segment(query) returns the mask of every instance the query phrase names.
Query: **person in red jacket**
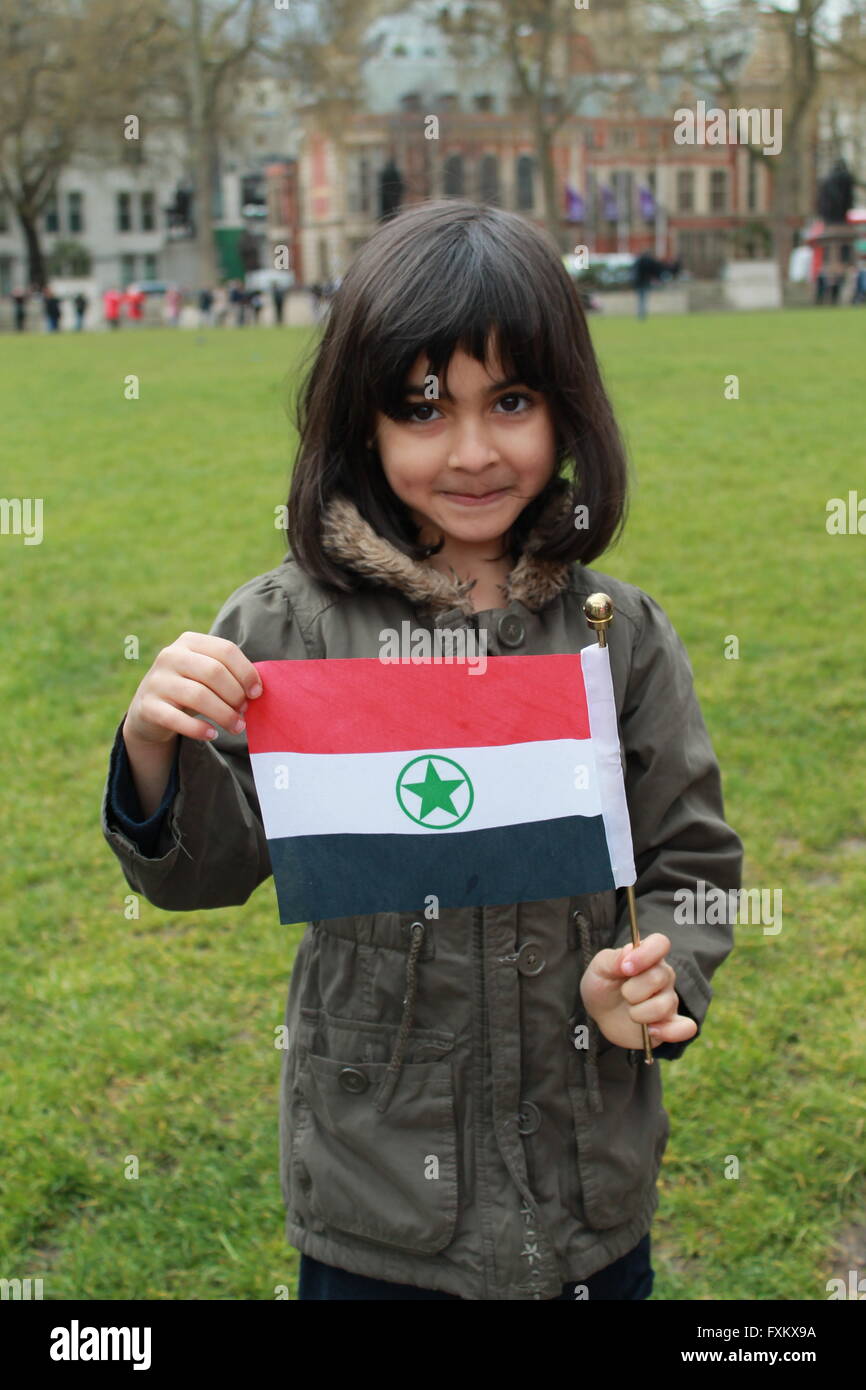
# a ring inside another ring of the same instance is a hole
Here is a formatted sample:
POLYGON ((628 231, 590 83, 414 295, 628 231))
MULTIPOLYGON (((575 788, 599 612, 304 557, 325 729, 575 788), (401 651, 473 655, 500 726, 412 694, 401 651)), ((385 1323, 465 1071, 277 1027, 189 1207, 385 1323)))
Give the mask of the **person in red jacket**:
POLYGON ((104 292, 103 301, 104 316, 111 329, 118 329, 120 325, 120 309, 122 296, 117 289, 109 289, 104 292))
POLYGON ((140 325, 143 320, 145 297, 144 292, 135 285, 130 285, 123 297, 127 315, 131 324, 140 325))

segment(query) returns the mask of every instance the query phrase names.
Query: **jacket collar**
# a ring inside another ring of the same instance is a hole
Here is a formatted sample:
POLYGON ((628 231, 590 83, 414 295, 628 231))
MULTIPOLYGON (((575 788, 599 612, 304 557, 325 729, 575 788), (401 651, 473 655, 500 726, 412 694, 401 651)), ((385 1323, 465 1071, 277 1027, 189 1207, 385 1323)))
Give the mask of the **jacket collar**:
MULTIPOLYGON (((413 560, 376 532, 348 497, 339 493, 333 497, 324 511, 322 545, 335 560, 364 578, 397 590, 421 608, 434 614, 456 609, 468 617, 475 611, 469 594, 476 580, 461 580, 452 569, 453 579, 423 563, 413 560)), ((532 611, 537 611, 553 599, 567 586, 572 565, 540 560, 536 554, 553 525, 573 508, 570 486, 564 484, 556 490, 527 539, 520 557, 503 585, 506 605, 516 600, 532 611)))

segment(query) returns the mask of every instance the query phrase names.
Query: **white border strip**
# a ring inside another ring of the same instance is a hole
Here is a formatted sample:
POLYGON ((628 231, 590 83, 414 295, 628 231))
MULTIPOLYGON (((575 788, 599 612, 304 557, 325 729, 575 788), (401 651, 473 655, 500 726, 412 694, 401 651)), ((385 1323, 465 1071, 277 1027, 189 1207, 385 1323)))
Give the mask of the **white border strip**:
POLYGON ((601 802, 601 808, 614 882, 617 887, 634 884, 636 879, 630 823, 623 776, 618 727, 608 648, 595 644, 582 649, 580 653, 601 802))

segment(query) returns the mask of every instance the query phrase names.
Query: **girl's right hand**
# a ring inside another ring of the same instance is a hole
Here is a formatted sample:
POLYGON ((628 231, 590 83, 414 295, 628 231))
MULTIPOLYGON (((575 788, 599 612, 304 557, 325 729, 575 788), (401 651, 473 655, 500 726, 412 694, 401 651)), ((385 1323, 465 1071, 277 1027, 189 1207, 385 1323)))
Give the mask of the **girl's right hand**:
POLYGON ((123 724, 123 738, 140 744, 165 745, 181 734, 193 739, 206 740, 214 735, 211 725, 193 717, 191 712, 202 715, 228 732, 239 732, 245 727, 242 716, 250 700, 262 694, 261 681, 257 670, 235 643, 213 635, 186 631, 169 646, 161 650, 137 689, 123 724))

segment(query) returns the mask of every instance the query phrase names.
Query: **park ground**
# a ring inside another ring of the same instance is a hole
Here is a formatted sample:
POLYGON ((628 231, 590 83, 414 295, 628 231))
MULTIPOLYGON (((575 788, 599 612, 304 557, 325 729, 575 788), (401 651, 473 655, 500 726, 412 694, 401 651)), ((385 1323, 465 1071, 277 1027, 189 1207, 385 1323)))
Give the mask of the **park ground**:
MULTIPOLYGON (((278 1029, 299 929, 280 927, 270 880, 240 909, 168 914, 142 901, 139 920, 124 917, 125 880, 99 829, 99 806, 113 733, 153 655, 185 629, 207 630, 230 591, 281 561, 285 548, 273 511, 285 499, 294 438, 285 405, 312 340, 310 329, 8 336, 0 341, 4 496, 44 498, 43 543, 1 535, 7 766, 0 818, 3 848, 0 941, 3 1149, 0 1277, 43 1277, 46 1299, 271 1299, 282 1285, 294 1295, 297 1254, 284 1244, 277 1155, 278 1029), (126 635, 139 637, 140 661, 123 659, 126 635), (139 400, 124 398, 127 375, 140 378, 139 400), (128 1179, 128 1155, 140 1159, 139 1178, 128 1179)), ((635 471, 625 538, 595 566, 646 588, 665 607, 685 641, 724 779, 727 816, 746 843, 745 886, 783 891, 782 931, 737 927, 737 947, 714 980, 715 996, 701 1038, 675 1063, 662 1062, 671 1128, 653 1234, 657 1299, 825 1299, 828 1279, 866 1268, 864 925, 866 890, 866 723, 864 713, 866 535, 827 533, 827 501, 865 488, 864 313, 836 310, 592 322, 592 328, 635 471)))

